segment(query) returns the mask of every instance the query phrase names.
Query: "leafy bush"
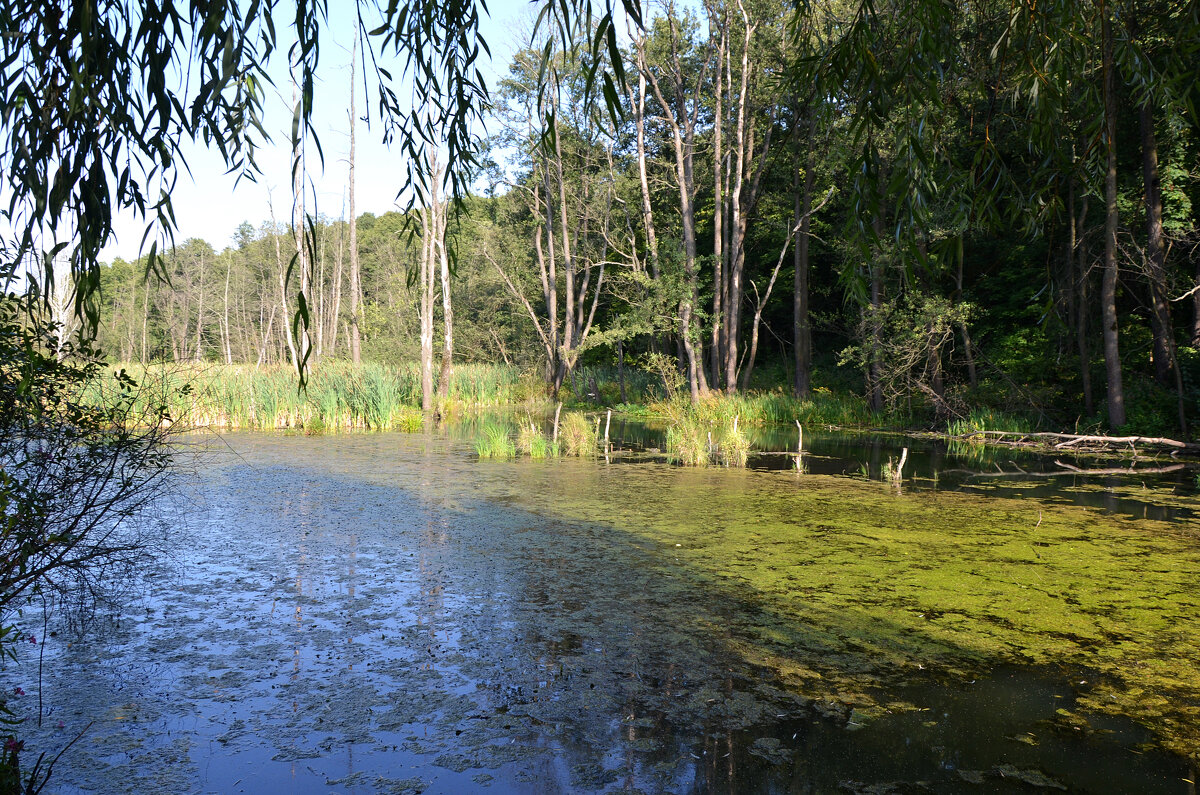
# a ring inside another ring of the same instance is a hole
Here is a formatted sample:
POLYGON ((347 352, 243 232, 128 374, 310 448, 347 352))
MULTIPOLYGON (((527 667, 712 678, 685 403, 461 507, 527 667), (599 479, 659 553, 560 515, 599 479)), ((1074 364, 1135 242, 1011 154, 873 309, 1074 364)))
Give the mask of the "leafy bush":
MULTIPOLYGON (((13 622, 13 614, 36 595, 72 609, 77 617, 86 618, 101 600, 142 571, 159 547, 165 527, 145 521, 147 511, 168 488, 174 458, 169 442, 172 424, 165 397, 182 404, 189 396, 160 383, 139 385, 123 371, 107 373, 88 344, 74 345, 59 338, 56 325, 46 319, 37 300, 0 295, 0 656, 15 657, 16 639, 26 637, 13 622)), ((41 767, 44 756, 22 777, 19 756, 24 744, 16 738, 8 704, 0 698, 0 721, 9 725, 1 734, 0 781, 8 791, 40 791, 54 764, 41 767)))

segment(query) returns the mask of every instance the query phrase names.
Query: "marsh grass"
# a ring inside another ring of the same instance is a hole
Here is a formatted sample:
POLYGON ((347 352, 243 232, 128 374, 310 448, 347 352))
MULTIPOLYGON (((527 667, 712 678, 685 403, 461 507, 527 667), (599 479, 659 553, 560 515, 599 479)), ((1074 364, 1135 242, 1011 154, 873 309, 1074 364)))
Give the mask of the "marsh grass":
POLYGON ((732 424, 716 426, 714 430, 714 443, 713 455, 718 462, 730 467, 745 467, 748 461, 750 446, 750 440, 739 425, 739 419, 736 415, 732 424))
POLYGON ((947 424, 947 435, 959 438, 964 441, 981 443, 987 440, 982 431, 1003 431, 1015 433, 1025 433, 1033 431, 1030 424, 1023 418, 990 409, 974 409, 964 418, 952 420, 947 424))
POLYGON ((581 412, 566 412, 562 417, 560 428, 559 439, 563 455, 578 457, 592 456, 597 454, 598 438, 598 425, 581 412))
POLYGON ((517 451, 508 428, 496 422, 488 421, 483 424, 480 435, 475 442, 475 450, 480 458, 509 459, 515 457, 517 451))
POLYGON ((836 395, 826 389, 818 388, 807 398, 802 400, 781 392, 722 394, 713 394, 692 406, 683 401, 653 403, 649 407, 650 411, 674 420, 680 411, 688 410, 707 423, 731 428, 735 418, 739 418, 739 424, 757 425, 778 424, 790 424, 798 420, 805 425, 814 425, 860 427, 878 423, 879 418, 872 414, 861 397, 849 394, 836 395))
MULTIPOLYGON (((368 363, 357 367, 345 362, 326 361, 311 369, 307 389, 300 391, 296 374, 289 366, 257 367, 249 365, 115 365, 113 369, 125 369, 137 380, 162 384, 158 391, 173 421, 191 427, 211 427, 227 429, 268 429, 301 428, 311 431, 358 429, 419 431, 421 427, 419 372, 415 364, 388 366, 368 363)), ((443 417, 466 409, 545 403, 544 391, 535 375, 505 366, 462 364, 453 371, 449 398, 438 404, 443 417)))
POLYGON ((668 457, 672 462, 687 466, 706 467, 710 462, 709 425, 691 412, 685 412, 674 417, 667 429, 665 442, 668 457))
POLYGON ((546 436, 530 419, 521 424, 518 430, 516 442, 516 450, 518 454, 526 455, 535 460, 556 456, 558 451, 558 445, 552 442, 546 436))

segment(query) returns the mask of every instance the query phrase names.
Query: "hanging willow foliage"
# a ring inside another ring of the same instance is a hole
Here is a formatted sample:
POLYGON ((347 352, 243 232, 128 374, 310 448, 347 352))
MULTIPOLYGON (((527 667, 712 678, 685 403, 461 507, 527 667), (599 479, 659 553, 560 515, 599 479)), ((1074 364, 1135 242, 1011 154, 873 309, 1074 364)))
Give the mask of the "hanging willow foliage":
MULTIPOLYGON (((170 194, 185 163, 186 146, 196 141, 219 150, 230 172, 251 179, 259 170, 254 154, 269 138, 263 124, 263 97, 271 82, 267 67, 278 48, 277 25, 286 9, 274 0, 150 0, 83 0, 67 3, 34 3, 0 0, 0 189, 10 230, 0 274, 7 290, 33 261, 28 285, 45 297, 54 278, 53 259, 70 259, 77 313, 93 332, 98 321, 99 253, 112 236, 114 214, 132 210, 146 224, 142 242, 149 275, 167 278, 160 252, 172 243, 176 223, 170 194)), ((479 31, 485 0, 360 0, 356 5, 358 27, 370 36, 362 58, 373 66, 386 138, 408 155, 404 184, 396 187, 414 203, 431 191, 419 154, 425 145, 445 146, 449 162, 444 178, 451 196, 462 197, 477 160, 477 121, 487 105, 488 90, 477 62, 489 50, 479 31), (395 76, 381 63, 385 60, 400 65, 395 76)), ((320 42, 329 22, 327 0, 300 0, 289 23, 296 41, 285 53, 299 87, 291 128, 293 153, 310 141, 321 157, 320 142, 311 128, 314 76, 320 63, 320 42)), ((570 43, 581 25, 591 31, 592 52, 617 51, 613 1, 594 10, 591 0, 542 0, 538 21, 570 43)), ((615 84, 624 78, 598 65, 613 61, 594 57, 588 85, 599 84, 611 114, 621 113, 615 84)), ((626 15, 641 24, 638 0, 621 0, 626 15)), ((306 302, 301 296, 294 323, 306 328, 309 321, 306 302)), ((293 170, 301 168, 300 154, 294 156, 293 170)))

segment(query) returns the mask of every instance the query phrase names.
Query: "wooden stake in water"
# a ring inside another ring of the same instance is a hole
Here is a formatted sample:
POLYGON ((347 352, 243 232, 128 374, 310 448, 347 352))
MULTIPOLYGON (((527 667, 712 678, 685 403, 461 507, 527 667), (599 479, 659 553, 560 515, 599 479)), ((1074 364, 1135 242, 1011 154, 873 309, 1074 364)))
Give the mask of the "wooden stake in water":
POLYGON ((893 480, 898 486, 902 479, 902 472, 907 458, 908 452, 907 446, 902 449, 902 454, 893 475, 893 480))
POLYGON ((554 420, 552 442, 557 443, 559 431, 559 421, 562 404, 561 400, 557 405, 554 420))
POLYGON ((608 410, 605 423, 604 440, 604 445, 605 453, 607 456, 609 449, 609 434, 611 419, 611 410, 608 410))
POLYGON ((795 466, 798 473, 805 474, 806 468, 803 459, 803 433, 802 426, 799 420, 795 420, 798 430, 797 455, 795 461, 795 466))

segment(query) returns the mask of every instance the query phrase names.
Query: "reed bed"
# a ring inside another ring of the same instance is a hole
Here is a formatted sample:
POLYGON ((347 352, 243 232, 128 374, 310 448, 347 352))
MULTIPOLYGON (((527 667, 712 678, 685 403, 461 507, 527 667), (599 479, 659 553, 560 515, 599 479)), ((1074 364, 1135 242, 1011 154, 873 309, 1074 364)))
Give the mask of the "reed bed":
POLYGON ((585 414, 578 412, 567 412, 562 416, 559 441, 563 455, 579 457, 584 457, 596 455, 598 451, 598 423, 594 423, 585 414))
MULTIPOLYGON (((420 408, 420 372, 416 364, 389 366, 368 363, 357 367, 343 362, 324 362, 312 369, 306 390, 300 391, 295 371, 286 366, 256 367, 249 365, 118 365, 113 369, 124 369, 140 384, 154 386, 143 390, 145 401, 161 401, 173 421, 192 427, 214 427, 228 429, 271 429, 298 428, 326 430, 365 429, 419 431, 424 420, 420 408)), ((535 402, 544 391, 537 377, 507 366, 465 364, 455 367, 447 400, 440 401, 437 410, 444 416, 468 408, 484 408, 535 402)))
MULTIPOLYGON (((871 413, 864 399, 856 395, 836 395, 825 389, 817 389, 805 400, 781 392, 722 394, 714 394, 685 409, 705 422, 731 428, 735 417, 744 425, 791 424, 797 420, 806 425, 846 426, 857 427, 878 424, 878 418, 871 413)), ((659 402, 649 406, 651 411, 674 420, 682 409, 679 403, 659 402)))

